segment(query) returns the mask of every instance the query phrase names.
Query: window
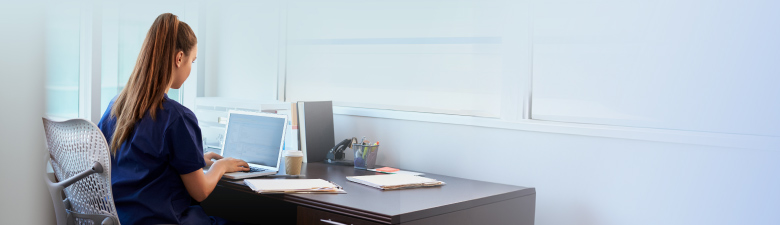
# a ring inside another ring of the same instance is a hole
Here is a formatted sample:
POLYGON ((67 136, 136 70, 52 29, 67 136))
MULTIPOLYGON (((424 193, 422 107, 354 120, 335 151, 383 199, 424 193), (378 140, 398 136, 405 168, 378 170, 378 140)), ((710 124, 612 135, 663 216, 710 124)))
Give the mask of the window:
POLYGON ((55 118, 75 118, 79 117, 79 113, 80 53, 80 36, 81 8, 78 3, 60 2, 52 2, 47 6, 46 21, 46 65, 47 77, 45 86, 47 103, 46 104, 46 115, 55 118))
MULTIPOLYGON (((101 113, 105 110, 109 103, 125 86, 136 63, 142 44, 153 21, 162 13, 172 13, 178 16, 180 20, 187 22, 185 16, 185 5, 182 1, 148 2, 105 2, 103 9, 102 46, 101 101, 101 113)), ((168 93, 169 98, 181 102, 180 90, 172 89, 168 93)))
MULTIPOLYGON (((103 113, 111 99, 123 89, 135 65, 142 44, 149 27, 159 14, 168 12, 178 15, 180 20, 187 22, 186 13, 194 14, 189 18, 197 18, 197 4, 181 1, 159 2, 124 2, 108 1, 99 3, 95 2, 51 2, 47 4, 46 23, 46 63, 47 77, 45 86, 47 98, 46 115, 57 119, 66 119, 84 117, 94 120, 100 117, 90 114, 103 113), (100 48, 100 77, 90 76, 93 60, 93 48, 100 48), (89 84, 100 85, 100 95, 92 94, 89 84), (93 33, 96 26, 100 28, 99 35, 93 33), (94 41, 100 41, 101 46, 93 46, 94 41)), ((172 100, 182 101, 180 90, 170 89, 168 95, 172 100)), ((197 23, 189 23, 193 29, 197 29, 197 23)), ((193 73, 197 72, 197 65, 193 65, 193 73)))
POLYGON ((206 21, 200 21, 206 32, 199 33, 199 55, 206 59, 204 88, 202 97, 216 97, 240 99, 259 101, 272 101, 277 100, 277 90, 281 59, 280 48, 283 32, 281 32, 281 1, 216 1, 205 3, 203 10, 206 11, 206 21))
MULTIPOLYGON (((467 123, 473 120, 486 121, 498 127, 528 126, 590 126, 594 131, 609 126, 616 129, 658 132, 688 131, 726 134, 780 136, 780 109, 767 100, 779 95, 777 69, 771 61, 780 57, 776 41, 780 36, 765 28, 776 24, 771 8, 754 3, 732 7, 716 2, 706 9, 699 9, 697 4, 589 2, 568 1, 532 2, 502 0, 416 1, 324 1, 302 0, 298 1, 164 2, 102 2, 101 111, 124 86, 131 72, 149 25, 162 12, 172 12, 194 27, 199 39, 199 66, 195 66, 184 94, 193 107, 195 96, 243 99, 248 102, 332 100, 341 112, 402 118, 414 113, 418 119, 467 123), (742 10, 730 14, 732 8, 742 10)), ((57 3, 50 14, 47 67, 49 72, 47 113, 70 117, 79 115, 79 73, 79 35, 78 6, 57 3)), ((172 89, 169 97, 181 102, 182 94, 172 89)))
POLYGON ((502 1, 297 1, 289 4, 287 27, 286 101, 321 100, 332 100, 336 106, 344 106, 491 117, 501 117, 503 75, 505 67, 504 51, 505 47, 502 1))
POLYGON ((777 26, 777 13, 769 7, 755 3, 707 3, 705 8, 699 4, 675 2, 646 4, 642 3, 588 2, 572 1, 564 4, 544 2, 535 5, 533 57, 533 93, 532 118, 540 120, 622 126, 754 135, 780 135, 780 107, 776 107, 780 80, 776 59, 780 58, 780 48, 777 41, 780 35, 765 28, 777 26))

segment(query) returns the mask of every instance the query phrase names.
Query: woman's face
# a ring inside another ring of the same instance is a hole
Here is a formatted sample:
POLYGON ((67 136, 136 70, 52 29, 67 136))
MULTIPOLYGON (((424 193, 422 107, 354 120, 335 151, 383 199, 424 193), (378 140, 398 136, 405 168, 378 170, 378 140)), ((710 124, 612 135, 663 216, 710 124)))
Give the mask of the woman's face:
POLYGON ((197 44, 192 49, 188 57, 182 52, 177 53, 175 60, 175 63, 173 72, 172 83, 170 88, 175 89, 179 89, 190 74, 192 65, 197 57, 197 44))

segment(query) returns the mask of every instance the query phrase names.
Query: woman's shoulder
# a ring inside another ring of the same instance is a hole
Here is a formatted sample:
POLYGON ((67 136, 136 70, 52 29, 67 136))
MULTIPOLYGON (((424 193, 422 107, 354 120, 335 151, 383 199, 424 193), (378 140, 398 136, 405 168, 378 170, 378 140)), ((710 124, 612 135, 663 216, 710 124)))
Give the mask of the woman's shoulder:
POLYGON ((188 119, 196 120, 195 114, 188 108, 175 100, 171 99, 166 96, 165 99, 162 104, 163 108, 163 110, 168 111, 171 116, 176 117, 182 117, 188 119))
POLYGON ((98 127, 102 129, 109 124, 107 124, 110 120, 114 120, 116 119, 111 117, 111 112, 116 100, 118 96, 119 95, 116 95, 109 101, 108 105, 104 110, 100 120, 98 124, 98 127))

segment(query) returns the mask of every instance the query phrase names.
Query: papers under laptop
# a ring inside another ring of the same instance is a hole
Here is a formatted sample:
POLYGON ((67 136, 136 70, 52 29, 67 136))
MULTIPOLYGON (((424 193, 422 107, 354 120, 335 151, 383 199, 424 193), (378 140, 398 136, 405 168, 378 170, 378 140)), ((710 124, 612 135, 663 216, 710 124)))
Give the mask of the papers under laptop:
POLYGON ((224 157, 231 157, 246 161, 249 165, 251 170, 248 172, 239 172, 227 173, 223 176, 232 179, 241 179, 276 174, 279 170, 282 154, 284 140, 287 123, 287 119, 286 115, 235 111, 230 111, 225 133, 225 139, 221 154, 224 157))
POLYGON ((332 193, 336 194, 341 193, 346 193, 339 185, 322 179, 245 179, 244 183, 254 191, 261 193, 296 193, 300 194, 305 193, 311 194, 316 193, 332 193))

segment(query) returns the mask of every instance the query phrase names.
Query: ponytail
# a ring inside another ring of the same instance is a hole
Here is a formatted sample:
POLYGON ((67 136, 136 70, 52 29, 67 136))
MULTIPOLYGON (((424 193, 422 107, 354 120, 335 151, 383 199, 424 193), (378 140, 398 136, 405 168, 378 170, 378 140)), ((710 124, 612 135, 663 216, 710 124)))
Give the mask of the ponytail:
POLYGON ((161 108, 165 93, 170 86, 173 80, 172 76, 175 56, 179 51, 183 51, 185 55, 189 55, 197 40, 192 30, 186 23, 179 21, 177 16, 170 13, 165 13, 158 16, 149 30, 142 45, 136 64, 125 87, 118 96, 111 110, 111 116, 117 119, 114 133, 110 141, 110 148, 113 155, 130 136, 134 129, 135 123, 142 119, 148 111, 152 119, 156 118, 156 109, 161 108))

